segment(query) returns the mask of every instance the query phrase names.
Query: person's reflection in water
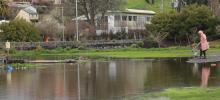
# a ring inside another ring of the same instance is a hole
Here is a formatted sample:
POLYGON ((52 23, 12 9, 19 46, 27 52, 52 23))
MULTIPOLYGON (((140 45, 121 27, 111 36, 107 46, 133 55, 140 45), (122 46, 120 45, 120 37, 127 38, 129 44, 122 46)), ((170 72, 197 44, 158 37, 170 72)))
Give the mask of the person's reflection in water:
POLYGON ((202 66, 201 80, 201 87, 207 87, 208 85, 208 80, 210 73, 210 67, 204 66, 202 66))
POLYGON ((194 63, 193 70, 192 68, 193 75, 198 76, 196 75, 200 76, 199 71, 199 67, 198 63, 194 63))
POLYGON ((7 84, 10 85, 11 85, 12 81, 11 72, 7 72, 6 77, 7 75, 7 84))

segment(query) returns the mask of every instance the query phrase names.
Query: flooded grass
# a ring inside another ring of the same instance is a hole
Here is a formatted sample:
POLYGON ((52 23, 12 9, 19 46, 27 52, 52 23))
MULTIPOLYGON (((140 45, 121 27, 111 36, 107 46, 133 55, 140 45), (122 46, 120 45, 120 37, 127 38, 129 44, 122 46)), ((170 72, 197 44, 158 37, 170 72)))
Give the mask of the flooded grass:
POLYGON ((38 64, 28 63, 13 63, 12 66, 14 69, 27 69, 40 68, 45 68, 41 66, 43 65, 42 64, 38 64))
POLYGON ((219 93, 220 95, 220 88, 203 88, 195 87, 191 88, 174 88, 168 89, 162 92, 148 93, 142 96, 138 96, 138 97, 134 99, 137 100, 219 100, 220 96, 219 93))

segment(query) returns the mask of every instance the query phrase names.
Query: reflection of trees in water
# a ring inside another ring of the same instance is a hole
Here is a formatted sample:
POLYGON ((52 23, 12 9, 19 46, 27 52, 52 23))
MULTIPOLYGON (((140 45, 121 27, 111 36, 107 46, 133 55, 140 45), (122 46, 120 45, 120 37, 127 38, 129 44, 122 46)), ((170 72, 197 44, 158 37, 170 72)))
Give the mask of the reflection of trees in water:
MULTIPOLYGON (((118 60, 107 62, 92 62, 80 63, 80 82, 81 98, 82 100, 87 99, 99 100, 99 99, 103 100, 107 98, 121 97, 122 96, 144 91, 145 90, 149 90, 155 87, 162 88, 166 88, 176 86, 195 86, 194 83, 198 86, 201 81, 202 68, 200 64, 196 75, 193 74, 193 67, 186 64, 184 60, 175 59, 173 60, 161 60, 157 61, 135 60, 118 60)), ((24 95, 27 99, 48 99, 46 98, 53 99, 65 98, 68 99, 77 98, 78 91, 77 84, 77 64, 66 64, 65 68, 63 64, 53 64, 46 67, 48 68, 34 70, 13 72, 11 76, 12 77, 12 81, 10 85, 5 86, 7 93, 13 94, 17 93, 22 96, 24 95), (64 68, 66 70, 64 74, 64 72, 64 68)), ((204 84, 204 86, 211 83, 212 86, 219 83, 219 74, 220 68, 216 67, 211 67, 209 78, 205 80, 209 82, 204 84)), ((204 75, 206 79, 208 77, 204 75)))
POLYGON ((193 74, 196 76, 198 76, 201 82, 200 85, 202 87, 206 87, 210 84, 211 86, 215 86, 218 85, 218 84, 220 80, 216 77, 219 77, 219 73, 220 69, 219 68, 215 66, 211 66, 211 63, 204 63, 200 64, 194 64, 193 68, 192 66, 193 72, 193 74))
POLYGON ((81 93, 82 97, 87 95, 87 98, 102 99, 113 98, 138 92, 139 91, 143 91, 144 89, 144 80, 146 76, 146 69, 148 65, 149 64, 143 61, 123 60, 118 60, 120 61, 100 62, 92 62, 90 65, 88 64, 81 65, 81 93), (85 72, 88 72, 86 68, 83 67, 87 67, 90 66, 91 72, 92 73, 88 74, 85 72))
POLYGON ((170 73, 170 70, 167 70, 167 62, 161 61, 156 61, 158 62, 153 62, 152 67, 147 69, 147 76, 145 80, 145 87, 149 88, 147 89, 157 87, 157 88, 161 88, 162 84, 166 84, 167 82, 167 76, 168 76, 170 75, 166 75, 170 73))
POLYGON ((36 100, 40 100, 49 99, 58 100, 60 98, 64 98, 65 94, 64 83, 64 77, 63 68, 61 64, 54 64, 52 65, 44 65, 45 69, 31 69, 23 71, 17 71, 13 72, 11 76, 12 80, 11 84, 6 88, 8 89, 7 93, 10 94, 8 98, 6 99, 14 100, 18 99, 36 100))
POLYGON ((149 77, 148 76, 145 80, 145 86, 148 88, 157 88, 157 89, 170 87, 171 86, 189 86, 193 84, 195 84, 195 77, 190 77, 193 76, 191 72, 191 66, 190 68, 186 62, 185 63, 186 59, 184 58, 177 58, 175 59, 170 59, 164 60, 164 59, 157 61, 153 62, 153 67, 150 71, 148 68, 147 72, 149 77))
POLYGON ((47 66, 50 67, 50 68, 42 70, 39 70, 38 73, 38 78, 37 82, 38 82, 36 86, 39 86, 37 87, 36 87, 38 92, 36 96, 37 96, 37 99, 44 99, 48 98, 53 99, 64 98, 65 96, 66 88, 65 90, 64 77, 64 73, 63 64, 55 64, 47 66), (51 69, 51 67, 52 67, 54 68, 51 69))
POLYGON ((127 94, 134 93, 138 91, 143 91, 145 89, 144 82, 144 81, 147 76, 146 77, 147 73, 147 67, 149 66, 150 62, 143 61, 127 60, 125 61, 119 61, 117 65, 118 67, 119 65, 118 71, 120 75, 119 77, 121 82, 121 85, 123 85, 119 87, 124 87, 125 92, 123 93, 127 94))

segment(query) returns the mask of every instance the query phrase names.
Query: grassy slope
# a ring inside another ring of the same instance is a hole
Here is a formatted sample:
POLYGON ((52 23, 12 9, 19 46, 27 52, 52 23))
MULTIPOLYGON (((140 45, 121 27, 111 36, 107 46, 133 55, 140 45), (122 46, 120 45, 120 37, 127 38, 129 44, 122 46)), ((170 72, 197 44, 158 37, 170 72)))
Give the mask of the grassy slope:
MULTIPOLYGON (((125 8, 136 9, 141 9, 152 10, 158 12, 160 12, 161 8, 160 9, 161 4, 161 0, 155 0, 155 4, 151 5, 153 4, 149 4, 144 1, 146 0, 127 0, 127 2, 122 5, 122 8, 127 9, 125 8)), ((173 0, 164 0, 164 11, 170 11, 171 9, 171 1, 173 0)))

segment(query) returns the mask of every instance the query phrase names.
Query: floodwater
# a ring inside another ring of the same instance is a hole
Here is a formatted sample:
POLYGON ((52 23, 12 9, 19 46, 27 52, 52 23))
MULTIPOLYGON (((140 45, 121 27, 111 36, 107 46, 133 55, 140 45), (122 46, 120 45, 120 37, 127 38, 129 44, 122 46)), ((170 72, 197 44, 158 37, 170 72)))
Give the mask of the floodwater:
POLYGON ((215 86, 220 86, 220 67, 218 67, 218 62, 216 67, 210 67, 210 64, 190 64, 186 63, 187 58, 180 58, 176 59, 147 59, 143 60, 129 59, 115 59, 107 61, 94 61, 86 62, 78 64, 43 64, 39 65, 40 68, 21 70, 15 70, 11 72, 0 71, 0 100, 119 100, 122 98, 142 93, 145 93, 153 91, 159 91, 167 88, 176 87, 189 87, 194 86, 198 87, 215 86))

